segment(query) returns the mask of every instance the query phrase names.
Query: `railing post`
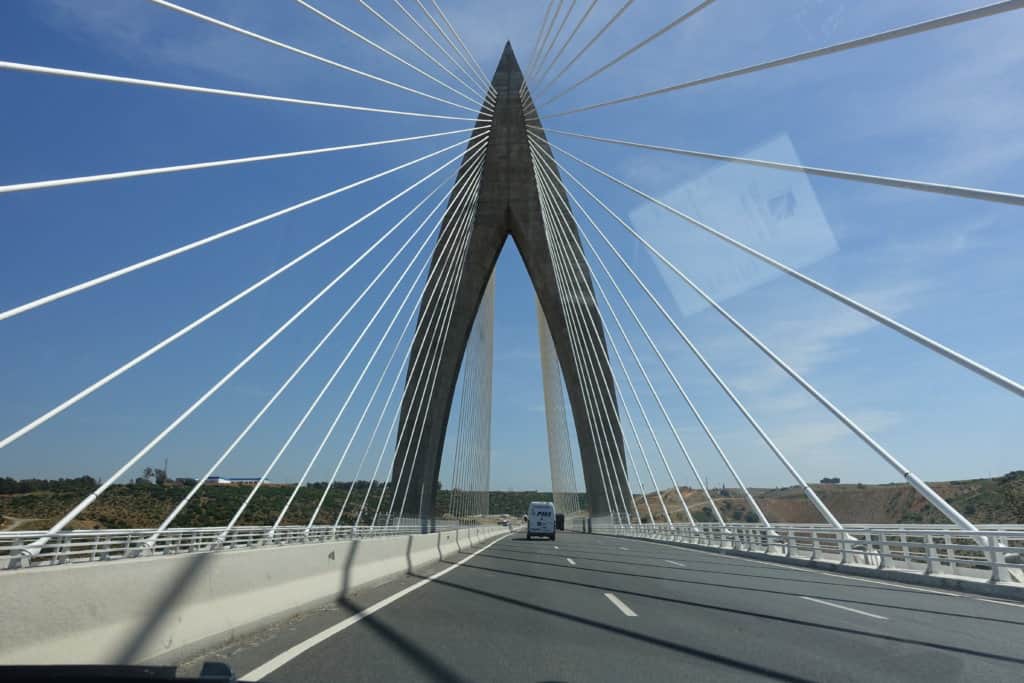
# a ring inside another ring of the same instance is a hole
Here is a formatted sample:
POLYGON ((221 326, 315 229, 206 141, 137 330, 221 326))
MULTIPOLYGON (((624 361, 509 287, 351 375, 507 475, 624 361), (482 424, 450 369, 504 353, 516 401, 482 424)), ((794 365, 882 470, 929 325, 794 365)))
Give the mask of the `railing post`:
POLYGON ((1008 546, 1008 542, 1007 537, 1003 537, 989 536, 990 542, 993 546, 989 551, 989 555, 992 559, 991 581, 994 583, 1011 580, 1009 571, 1007 567, 1002 564, 1005 562, 1005 553, 999 550, 999 546, 1008 546))
POLYGON ((959 570, 955 551, 953 547, 952 536, 949 534, 945 534, 944 538, 946 545, 945 552, 946 558, 950 564, 950 570, 954 575, 959 574, 959 570))
POLYGON ((787 557, 793 558, 797 557, 798 549, 797 551, 796 535, 794 529, 788 528, 786 531, 786 545, 785 552, 787 557))
POLYGON ((879 569, 883 570, 891 568, 890 552, 887 535, 885 531, 881 530, 879 534, 878 553, 879 551, 879 569))
POLYGON ((817 529, 811 529, 812 541, 812 547, 810 559, 815 560, 819 559, 821 554, 820 538, 817 529))
POLYGON ((934 537, 930 534, 925 534, 926 564, 924 571, 925 575, 935 574, 938 557, 934 544, 934 537))

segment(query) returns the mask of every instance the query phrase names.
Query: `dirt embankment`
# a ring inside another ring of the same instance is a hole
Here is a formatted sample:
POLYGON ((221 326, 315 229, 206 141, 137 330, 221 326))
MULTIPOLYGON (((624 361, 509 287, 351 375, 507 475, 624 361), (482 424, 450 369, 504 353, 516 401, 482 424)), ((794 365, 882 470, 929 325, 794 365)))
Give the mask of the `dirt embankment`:
MULTIPOLYGON (((811 487, 841 522, 855 524, 924 523, 945 523, 945 518, 908 484, 816 484, 811 487)), ((1024 523, 1024 472, 1012 472, 996 478, 931 483, 935 491, 975 523, 1024 523)), ((798 486, 772 489, 751 489, 756 501, 771 522, 819 523, 824 520, 798 486)), ((739 489, 717 488, 711 491, 715 503, 725 520, 756 522, 757 518, 739 489)), ((685 487, 681 492, 696 521, 714 521, 711 508, 702 491, 685 487)), ((684 520, 685 516, 675 490, 667 489, 662 494, 673 520, 684 520)), ((646 496, 656 519, 664 520, 657 494, 652 493, 646 496)), ((638 496, 637 503, 646 518, 646 506, 638 496)))

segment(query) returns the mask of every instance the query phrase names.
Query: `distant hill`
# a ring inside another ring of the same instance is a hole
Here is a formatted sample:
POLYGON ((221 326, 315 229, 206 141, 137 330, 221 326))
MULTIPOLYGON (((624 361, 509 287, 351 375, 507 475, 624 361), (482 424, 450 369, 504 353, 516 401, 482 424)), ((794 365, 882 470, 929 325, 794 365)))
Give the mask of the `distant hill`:
MULTIPOLYGON (((907 484, 815 484, 811 487, 841 522, 875 524, 900 523, 945 523, 949 521, 907 484)), ((1024 523, 1024 471, 1014 471, 1000 477, 930 483, 933 488, 974 523, 1024 523)), ((773 522, 813 523, 824 521, 798 486, 784 488, 752 489, 752 493, 769 520, 773 522)), ((734 488, 711 488, 712 497, 727 521, 757 521, 741 491, 734 488)), ((714 521, 710 507, 702 491, 684 487, 683 496, 697 521, 714 521)), ((661 493, 674 520, 685 519, 675 491, 670 489, 661 493)), ((657 519, 663 520, 657 495, 653 493, 646 496, 657 519)), ((638 495, 637 502, 646 518, 646 506, 638 495)))
MULTIPOLYGON (((907 484, 814 484, 814 490, 843 523, 943 523, 947 521, 907 484)), ((57 480, 16 480, 0 477, 0 529, 46 529, 98 485, 91 477, 57 480)), ((150 528, 158 525, 183 498, 190 488, 179 482, 160 484, 141 482, 112 486, 71 528, 150 528)), ((932 483, 936 490, 975 523, 1024 523, 1024 471, 1014 471, 1001 477, 932 483)), ((205 485, 176 520, 175 526, 217 526, 225 524, 252 489, 246 485, 205 485)), ((752 490, 770 521, 803 523, 823 521, 798 487, 752 490)), ((272 525, 292 490, 291 485, 274 483, 263 486, 239 523, 272 525)), ((490 513, 521 516, 533 500, 552 500, 551 491, 491 491, 490 513)), ((353 488, 342 523, 352 523, 365 497, 364 522, 369 522, 380 498, 383 485, 359 481, 353 488)), ((715 488, 710 493, 727 521, 757 521, 739 489, 715 488)), ((284 524, 306 524, 323 494, 324 482, 305 485, 295 498, 284 524)), ((318 524, 333 524, 349 490, 351 482, 338 482, 332 486, 317 518, 318 524)), ((682 488, 683 495, 696 521, 713 521, 710 507, 701 490, 682 488)), ((674 489, 661 492, 674 520, 685 519, 674 489)), ((449 511, 451 491, 442 488, 438 495, 436 513, 442 517, 449 511)), ((646 495, 657 520, 663 519, 656 493, 646 495)), ((643 517, 648 517, 641 495, 635 499, 643 517)), ((390 490, 380 506, 385 512, 390 504, 390 490)))

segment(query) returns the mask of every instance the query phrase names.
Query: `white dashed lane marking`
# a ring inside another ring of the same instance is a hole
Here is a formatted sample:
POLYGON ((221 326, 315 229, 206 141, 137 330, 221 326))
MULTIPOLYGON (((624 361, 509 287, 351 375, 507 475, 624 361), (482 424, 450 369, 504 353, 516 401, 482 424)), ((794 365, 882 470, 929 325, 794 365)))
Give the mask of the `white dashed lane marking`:
POLYGON ((637 615, 633 610, 620 599, 612 593, 604 593, 604 596, 614 605, 627 617, 636 617, 637 615))

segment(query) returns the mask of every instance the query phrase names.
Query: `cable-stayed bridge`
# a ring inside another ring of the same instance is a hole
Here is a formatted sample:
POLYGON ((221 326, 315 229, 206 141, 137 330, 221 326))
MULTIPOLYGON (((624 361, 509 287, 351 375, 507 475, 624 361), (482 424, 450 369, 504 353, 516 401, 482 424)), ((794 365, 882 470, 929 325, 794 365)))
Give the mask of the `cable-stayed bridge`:
MULTIPOLYGON (((169 165, 96 167, 88 173, 0 184, 12 217, 22 201, 131 183, 352 155, 345 184, 148 251, 139 258, 119 259, 124 244, 103 245, 106 256, 80 280, 45 271, 47 289, 2 305, 0 324, 15 333, 79 325, 101 312, 94 297, 215 249, 226 264, 268 258, 262 247, 235 246, 275 224, 331 207, 333 229, 235 288, 220 286, 184 319, 137 344, 98 335, 127 354, 96 372, 30 388, 5 387, 40 408, 2 430, 0 456, 30 459, 42 440, 151 363, 170 362, 163 379, 174 385, 175 360, 161 361, 186 344, 194 365, 208 369, 200 388, 178 406, 159 400, 158 427, 136 440, 110 439, 102 447, 132 445, 103 480, 36 531, 0 531, 0 596, 8 611, 0 663, 176 663, 223 658, 248 679, 420 678, 441 680, 606 679, 655 675, 813 680, 870 676, 1017 679, 1021 669, 1024 525, 978 522, 885 443, 859 406, 849 408, 732 305, 735 294, 700 278, 714 270, 670 249, 636 217, 656 211, 661 225, 708 240, 841 310, 995 395, 1016 415, 1024 384, 955 345, 885 311, 772 248, 794 238, 712 221, 644 182, 645 174, 612 171, 605 155, 633 149, 658 158, 711 160, 721 165, 1016 211, 1024 204, 1022 193, 674 146, 646 138, 644 123, 671 95, 892 43, 1017 18, 1024 1, 995 2, 621 96, 586 98, 616 67, 721 8, 714 0, 692 3, 624 47, 608 40, 639 11, 635 4, 553 0, 535 21, 533 42, 520 57, 506 41, 490 77, 469 45, 477 43, 437 1, 342 7, 298 0, 294 8, 380 68, 364 68, 201 7, 151 0, 157 13, 340 72, 387 93, 376 100, 306 97, 28 61, 0 61, 0 71, 20 88, 50 81, 93 103, 112 92, 207 99, 286 110, 315 109, 366 136, 343 144, 169 165), (494 428, 500 421, 495 267, 506 246, 521 255, 535 302, 548 471, 555 505, 566 519, 553 543, 524 543, 520 530, 497 524, 491 504, 494 428), (780 375, 869 458, 894 473, 933 524, 872 524, 876 511, 838 512, 757 402, 692 329, 699 310, 780 375), (152 526, 139 529, 88 528, 91 513, 205 412, 220 409, 200 467, 152 526), (238 336, 223 320, 302 272, 312 268, 315 286, 227 355, 192 342, 208 329, 238 336), (766 508, 766 490, 743 471, 750 449, 736 448, 736 425, 801 494, 814 521, 781 518, 766 508), (256 468, 236 506, 206 527, 182 524, 190 510, 203 507, 223 471, 256 468), (286 344, 293 353, 284 370, 253 386, 257 399, 226 411, 223 396, 286 344), (576 115, 619 108, 630 113, 601 134, 568 125, 576 115), (708 472, 724 473, 748 516, 738 518, 708 472), (320 326, 303 348, 295 335, 314 314, 320 326), (625 194, 642 209, 624 213, 608 195, 625 194), (270 489, 281 506, 265 512, 270 489)), ((758 187, 717 189, 756 215, 791 216, 806 198, 796 189, 753 200, 758 187)), ((16 351, 50 363, 44 336, 16 351)), ((156 280, 169 312, 182 283, 156 280)))

